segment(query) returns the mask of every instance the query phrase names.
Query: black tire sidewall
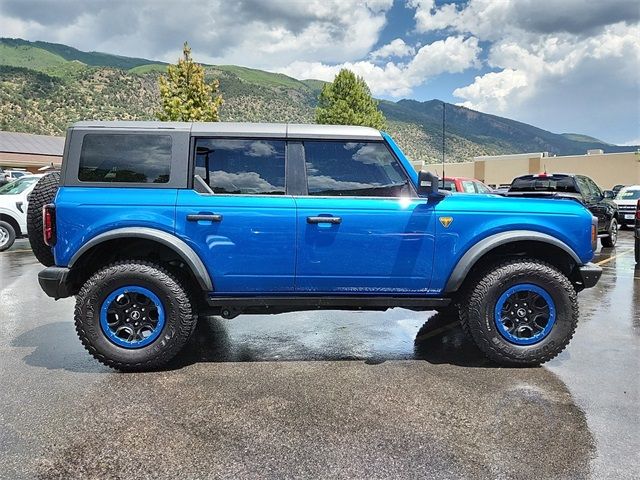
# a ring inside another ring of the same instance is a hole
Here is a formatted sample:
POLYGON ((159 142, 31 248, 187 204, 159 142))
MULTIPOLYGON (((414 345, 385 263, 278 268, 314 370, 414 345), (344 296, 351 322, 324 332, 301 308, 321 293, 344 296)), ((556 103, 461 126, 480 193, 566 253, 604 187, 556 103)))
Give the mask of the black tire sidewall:
POLYGON ((42 231, 43 227, 42 222, 42 207, 53 202, 58 190, 60 181, 60 172, 55 171, 47 174, 40 179, 30 194, 30 198, 27 209, 27 234, 33 253, 41 264, 45 266, 51 266, 55 264, 52 248, 44 243, 42 231))
POLYGON ((16 238, 16 234, 15 230, 12 225, 4 221, 0 221, 0 226, 7 231, 8 235, 8 240, 6 244, 0 246, 0 251, 4 251, 10 248, 14 243, 16 238))
POLYGON ((130 367, 163 364, 175 355, 183 346, 185 334, 187 339, 191 332, 183 332, 185 326, 182 322, 185 313, 184 302, 188 302, 186 294, 175 280, 164 272, 159 276, 142 275, 138 272, 129 271, 125 268, 111 268, 111 272, 106 279, 97 282, 89 280, 78 297, 76 311, 76 325, 83 341, 93 354, 119 366, 130 367), (143 287, 154 293, 162 303, 165 315, 165 323, 161 332, 157 339, 147 346, 129 349, 117 345, 111 341, 103 331, 100 322, 100 311, 105 298, 115 290, 126 285, 133 285, 143 287), (182 295, 176 295, 176 288, 181 289, 182 295))
POLYGON ((470 327, 474 338, 481 348, 487 353, 482 343, 501 357, 520 364, 537 363, 542 358, 556 353, 564 348, 571 337, 575 328, 573 307, 571 299, 566 290, 566 285, 559 281, 553 276, 545 275, 539 272, 530 272, 526 271, 506 274, 487 289, 486 294, 480 303, 476 300, 476 305, 470 305, 470 311, 477 314, 469 316, 470 327), (542 340, 532 345, 521 345, 515 344, 506 339, 499 331, 495 322, 495 307, 501 295, 507 290, 518 284, 533 284, 545 290, 553 300, 556 312, 556 320, 549 334, 542 340))

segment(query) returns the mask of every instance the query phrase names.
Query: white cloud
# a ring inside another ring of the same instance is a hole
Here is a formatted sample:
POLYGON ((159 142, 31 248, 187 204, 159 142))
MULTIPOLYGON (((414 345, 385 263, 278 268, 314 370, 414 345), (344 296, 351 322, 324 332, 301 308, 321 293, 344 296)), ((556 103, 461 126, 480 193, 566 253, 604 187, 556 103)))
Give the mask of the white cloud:
POLYGON ((473 37, 465 38, 458 36, 439 40, 421 47, 413 58, 407 63, 399 63, 389 62, 381 66, 377 65, 370 61, 346 62, 335 65, 330 65, 319 62, 294 62, 290 66, 276 70, 299 79, 315 78, 327 81, 331 81, 341 68, 348 68, 364 78, 375 95, 388 95, 396 97, 410 94, 413 88, 444 72, 455 73, 463 71, 470 67, 478 65, 478 57, 480 50, 477 39, 473 37))
POLYGON ((606 140, 621 142, 640 135, 640 85, 637 72, 640 67, 640 8, 636 0, 611 0, 607 2, 585 2, 581 0, 528 0, 512 1, 470 0, 466 5, 442 4, 437 7, 433 0, 411 0, 409 5, 415 9, 416 30, 423 33, 437 31, 460 35, 472 35, 488 43, 486 63, 493 71, 477 76, 472 83, 454 90, 454 95, 462 100, 461 104, 473 109, 515 118, 556 131, 579 131, 601 137, 605 131, 606 140))
POLYGON ((495 42, 490 49, 488 57, 489 66, 500 69, 475 78, 474 82, 453 92, 469 108, 511 117, 557 131, 578 131, 598 136, 607 131, 605 141, 624 142, 640 135, 640 85, 637 74, 640 63, 640 27, 619 23, 605 27, 601 33, 590 37, 579 37, 568 34, 543 36, 536 42, 521 45, 510 39, 495 42))
POLYGON ((58 0, 54 9, 47 0, 0 0, 0 15, 3 25, 3 34, 29 39, 64 43, 83 50, 94 50, 125 55, 173 61, 178 58, 183 40, 189 41, 198 60, 203 62, 238 64, 260 68, 285 66, 294 61, 344 62, 366 57, 377 42, 386 22, 386 12, 392 5, 392 0, 309 0, 301 1, 279 0, 239 0, 235 1, 215 0, 194 0, 187 3, 166 1, 142 0, 134 2, 95 0, 90 2, 75 0, 58 0))
POLYGON ((372 52, 371 52, 370 56, 374 59, 381 59, 391 57, 393 56, 398 57, 403 57, 415 54, 415 48, 405 43, 403 39, 398 38, 391 41, 391 42, 372 52))

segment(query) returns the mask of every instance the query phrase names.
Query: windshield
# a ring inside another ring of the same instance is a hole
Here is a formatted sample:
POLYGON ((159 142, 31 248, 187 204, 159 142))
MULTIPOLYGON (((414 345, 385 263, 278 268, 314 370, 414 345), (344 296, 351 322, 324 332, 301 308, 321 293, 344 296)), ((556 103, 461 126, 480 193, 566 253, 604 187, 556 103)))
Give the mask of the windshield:
POLYGON ((26 176, 24 177, 0 187, 0 195, 14 195, 19 194, 26 190, 29 186, 33 184, 39 180, 39 177, 33 176, 26 176))
POLYGON ((618 194, 615 199, 618 200, 635 200, 640 199, 640 189, 631 189, 623 188, 618 194))

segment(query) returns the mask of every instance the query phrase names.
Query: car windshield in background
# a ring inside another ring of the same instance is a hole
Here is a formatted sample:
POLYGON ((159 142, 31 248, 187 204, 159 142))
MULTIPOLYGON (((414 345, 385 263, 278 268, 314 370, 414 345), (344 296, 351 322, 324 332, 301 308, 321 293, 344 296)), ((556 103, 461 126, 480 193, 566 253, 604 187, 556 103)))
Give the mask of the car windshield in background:
POLYGON ((26 176, 26 177, 17 180, 0 187, 0 195, 14 195, 22 193, 25 190, 31 185, 39 180, 39 177, 26 176))
POLYGON ((618 194, 616 197, 616 200, 635 200, 640 199, 640 189, 622 189, 618 194))
POLYGON ((516 178, 513 182, 510 188, 510 192, 527 191, 539 191, 554 192, 577 193, 573 179, 567 176, 549 176, 545 177, 526 177, 516 178))

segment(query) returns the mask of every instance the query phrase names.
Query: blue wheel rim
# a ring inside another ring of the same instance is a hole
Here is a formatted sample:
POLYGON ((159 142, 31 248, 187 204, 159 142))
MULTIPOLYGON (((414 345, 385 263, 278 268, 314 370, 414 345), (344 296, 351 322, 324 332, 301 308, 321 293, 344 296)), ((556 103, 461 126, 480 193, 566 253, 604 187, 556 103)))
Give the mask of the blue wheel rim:
POLYGON ((139 286, 124 286, 115 290, 106 297, 102 304, 100 311, 100 325, 103 332, 112 343, 122 347, 132 349, 139 348, 149 345, 159 337, 165 323, 165 314, 163 305, 159 298, 149 289, 139 286))
POLYGON ((532 284, 517 284, 506 290, 499 298, 496 304, 494 312, 495 323, 498 331, 509 342, 519 345, 531 345, 542 341, 551 331, 556 321, 556 310, 554 302, 548 292, 539 286, 532 284))

